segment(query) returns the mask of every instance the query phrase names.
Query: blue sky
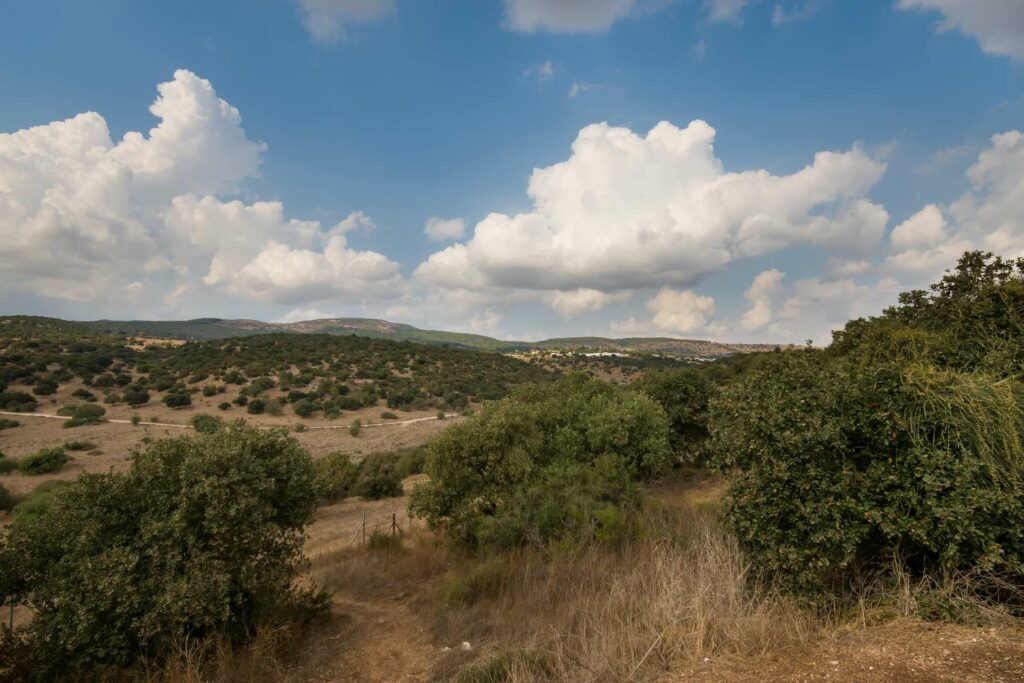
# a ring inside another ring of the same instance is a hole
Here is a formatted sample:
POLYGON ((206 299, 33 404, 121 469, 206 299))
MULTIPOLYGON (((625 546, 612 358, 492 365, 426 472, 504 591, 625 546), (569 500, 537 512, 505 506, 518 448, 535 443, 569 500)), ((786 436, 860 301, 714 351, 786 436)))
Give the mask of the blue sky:
POLYGON ((522 338, 575 334, 648 335, 776 341, 827 340, 829 329, 895 301, 896 292, 932 281, 965 247, 1024 254, 1024 11, 1021 0, 463 0, 264 0, 245 2, 7 2, 0 25, 0 233, 0 312, 91 318, 253 317, 270 320, 353 315, 522 338))

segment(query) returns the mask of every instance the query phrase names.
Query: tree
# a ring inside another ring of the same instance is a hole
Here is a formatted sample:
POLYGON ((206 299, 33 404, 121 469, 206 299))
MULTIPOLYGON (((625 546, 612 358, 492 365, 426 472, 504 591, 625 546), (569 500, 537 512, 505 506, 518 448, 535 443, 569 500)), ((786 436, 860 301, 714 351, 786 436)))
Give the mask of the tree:
POLYGON ((425 470, 431 479, 415 488, 409 508, 436 528, 443 528, 452 542, 468 547, 487 546, 542 545, 555 540, 587 540, 601 535, 604 522, 627 513, 639 501, 637 483, 659 477, 672 466, 668 421, 663 410, 650 398, 578 374, 553 384, 523 386, 506 399, 486 404, 477 415, 450 427, 429 442, 425 470))
POLYGON ((632 386, 659 403, 668 417, 672 431, 671 444, 684 460, 692 462, 702 460, 705 442, 708 435, 708 403, 714 391, 714 385, 699 370, 688 368, 648 372, 632 386))
POLYGON ((57 678, 74 668, 85 671, 102 665, 125 666, 142 657, 161 658, 183 639, 198 640, 218 634, 240 640, 262 621, 271 621, 296 606, 311 605, 312 596, 296 586, 295 580, 302 566, 302 527, 311 520, 314 507, 313 468, 310 456, 282 431, 260 432, 235 423, 217 433, 163 440, 134 455, 127 473, 86 474, 55 493, 52 502, 35 517, 17 518, 0 547, 0 598, 24 600, 36 613, 25 633, 37 656, 36 667, 40 678, 57 678))

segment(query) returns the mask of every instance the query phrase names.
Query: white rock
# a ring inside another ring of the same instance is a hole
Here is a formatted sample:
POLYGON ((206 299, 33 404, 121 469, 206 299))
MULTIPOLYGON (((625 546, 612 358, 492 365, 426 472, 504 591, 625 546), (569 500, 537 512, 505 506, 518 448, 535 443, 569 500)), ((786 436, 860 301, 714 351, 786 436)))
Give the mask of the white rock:
POLYGON ((461 644, 461 649, 465 651, 469 651, 473 649, 472 648, 471 644, 467 641, 463 641, 461 644))

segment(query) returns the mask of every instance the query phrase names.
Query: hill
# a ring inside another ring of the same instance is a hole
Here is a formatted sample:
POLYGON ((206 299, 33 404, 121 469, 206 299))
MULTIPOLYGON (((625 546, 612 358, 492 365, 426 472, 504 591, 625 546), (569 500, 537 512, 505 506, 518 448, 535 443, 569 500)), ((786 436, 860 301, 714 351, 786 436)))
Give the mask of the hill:
POLYGON ((54 319, 22 316, 0 317, 0 324, 6 324, 11 329, 31 321, 34 326, 64 326, 78 334, 85 330, 122 337, 134 337, 199 341, 278 333, 350 335, 470 349, 503 352, 540 350, 625 352, 641 354, 666 354, 679 356, 716 358, 735 354, 774 350, 775 344, 741 344, 659 337, 645 338, 565 337, 532 342, 498 339, 483 335, 423 329, 410 325, 377 319, 357 318, 329 318, 287 323, 274 323, 245 319, 204 318, 180 321, 108 320, 69 322, 54 319))

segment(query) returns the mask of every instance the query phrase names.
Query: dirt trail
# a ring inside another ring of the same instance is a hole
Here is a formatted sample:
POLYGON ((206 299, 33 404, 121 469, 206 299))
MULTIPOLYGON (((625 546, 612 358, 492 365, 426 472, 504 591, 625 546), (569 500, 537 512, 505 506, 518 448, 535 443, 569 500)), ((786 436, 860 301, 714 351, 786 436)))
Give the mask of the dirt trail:
POLYGON ((336 600, 332 607, 334 612, 346 615, 351 619, 351 629, 342 649, 340 663, 347 680, 369 683, 418 682, 430 680, 431 669, 438 656, 438 650, 430 642, 425 628, 414 613, 397 596, 391 600, 357 601, 346 598, 336 600))

